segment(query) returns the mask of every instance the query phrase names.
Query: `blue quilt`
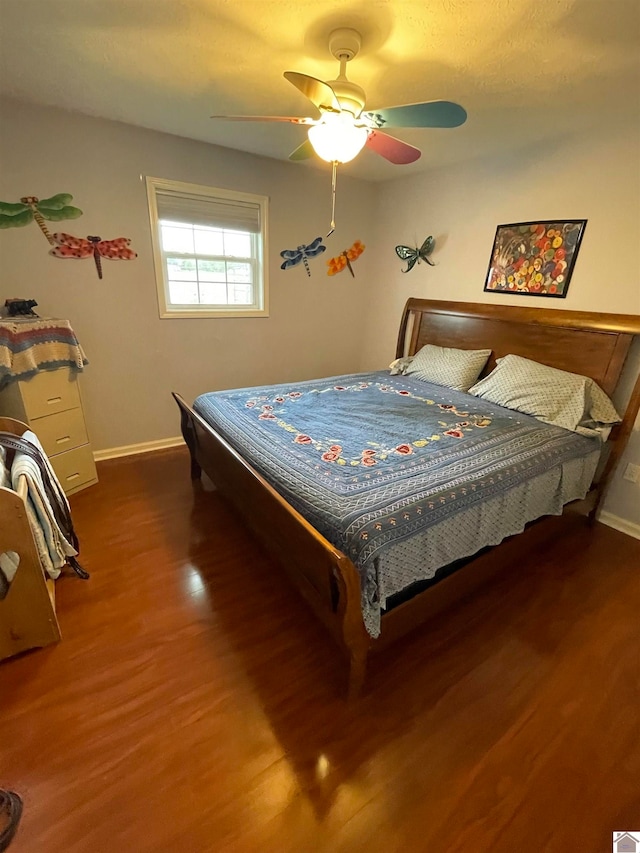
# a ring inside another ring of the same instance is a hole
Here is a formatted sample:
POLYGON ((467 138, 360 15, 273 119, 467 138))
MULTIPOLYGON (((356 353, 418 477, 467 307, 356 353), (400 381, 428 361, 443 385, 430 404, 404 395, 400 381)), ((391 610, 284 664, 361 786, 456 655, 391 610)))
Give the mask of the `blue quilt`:
POLYGON ((282 385, 207 393, 197 398, 193 408, 220 432, 311 524, 355 563, 364 578, 369 565, 384 549, 468 508, 570 459, 588 456, 598 447, 598 442, 464 393, 405 376, 378 372, 334 377, 282 385))

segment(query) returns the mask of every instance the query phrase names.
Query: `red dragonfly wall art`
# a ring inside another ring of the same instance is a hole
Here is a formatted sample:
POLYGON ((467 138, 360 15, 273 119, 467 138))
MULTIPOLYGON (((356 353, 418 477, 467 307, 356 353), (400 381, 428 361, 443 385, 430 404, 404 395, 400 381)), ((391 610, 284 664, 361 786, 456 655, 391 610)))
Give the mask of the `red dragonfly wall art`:
POLYGON ((123 237, 104 241, 98 236, 89 236, 85 239, 76 237, 66 233, 59 232, 52 235, 53 239, 58 245, 50 251, 51 255, 61 258, 84 259, 93 256, 98 274, 99 279, 103 279, 101 258, 112 260, 131 260, 137 258, 137 253, 129 248, 131 240, 123 237))

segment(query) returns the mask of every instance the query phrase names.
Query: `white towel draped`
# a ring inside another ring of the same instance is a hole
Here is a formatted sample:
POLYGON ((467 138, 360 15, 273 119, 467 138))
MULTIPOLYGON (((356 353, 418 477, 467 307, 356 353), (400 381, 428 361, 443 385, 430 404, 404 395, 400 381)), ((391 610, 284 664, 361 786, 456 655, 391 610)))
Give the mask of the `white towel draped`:
MULTIPOLYGON (((46 492, 40 470, 35 460, 23 453, 17 451, 11 468, 12 487, 17 490, 18 479, 21 475, 25 476, 27 483, 27 513, 36 544, 43 567, 47 574, 54 579, 58 577, 69 556, 76 556, 78 552, 64 536, 57 522, 46 492)), ((42 458, 54 483, 58 483, 57 478, 36 435, 28 430, 21 436, 42 450, 42 458)), ((69 505, 60 486, 61 497, 69 505)))

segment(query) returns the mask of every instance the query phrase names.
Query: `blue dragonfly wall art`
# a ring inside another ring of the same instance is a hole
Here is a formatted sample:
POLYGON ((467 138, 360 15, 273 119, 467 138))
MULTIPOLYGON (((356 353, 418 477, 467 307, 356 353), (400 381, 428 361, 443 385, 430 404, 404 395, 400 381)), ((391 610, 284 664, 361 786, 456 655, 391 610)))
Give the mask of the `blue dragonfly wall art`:
POLYGON ((308 263, 308 258, 312 258, 317 256, 324 252, 326 248, 322 243, 323 237, 317 237, 308 245, 302 244, 293 250, 284 250, 279 253, 284 260, 280 269, 287 270, 303 262, 307 273, 310 278, 311 273, 308 263))

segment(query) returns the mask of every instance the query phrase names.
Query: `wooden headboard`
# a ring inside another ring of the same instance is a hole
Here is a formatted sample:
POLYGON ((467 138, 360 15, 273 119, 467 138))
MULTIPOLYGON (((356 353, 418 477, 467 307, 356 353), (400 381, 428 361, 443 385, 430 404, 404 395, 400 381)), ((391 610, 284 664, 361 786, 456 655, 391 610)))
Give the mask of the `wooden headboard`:
MULTIPOLYGON (((396 357, 415 354, 426 343, 464 349, 491 349, 492 353, 482 375, 492 371, 497 358, 510 354, 516 354, 556 368, 590 377, 610 396, 615 391, 634 336, 640 336, 640 316, 486 304, 427 300, 411 298, 406 303, 399 330, 396 357)), ((640 409, 640 374, 635 383, 621 423, 611 434, 611 451, 600 480, 594 513, 626 444, 640 409)))
POLYGON ((567 371, 592 377, 610 396, 615 389, 634 335, 640 335, 640 316, 583 312, 551 309, 426 300, 411 298, 406 304, 400 327, 396 358, 405 354, 407 328, 411 331, 406 354, 412 355, 427 343, 466 349, 490 348, 492 353, 483 375, 493 369, 496 358, 512 353, 567 371))

